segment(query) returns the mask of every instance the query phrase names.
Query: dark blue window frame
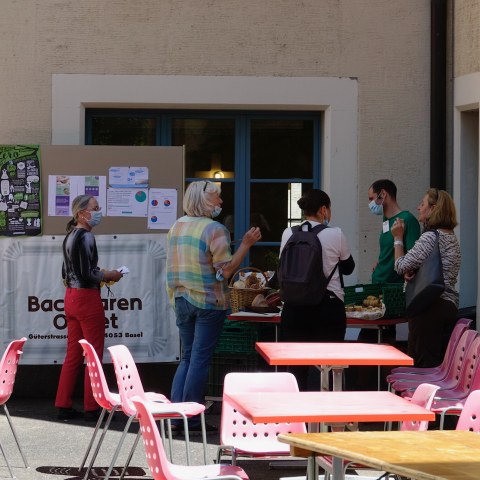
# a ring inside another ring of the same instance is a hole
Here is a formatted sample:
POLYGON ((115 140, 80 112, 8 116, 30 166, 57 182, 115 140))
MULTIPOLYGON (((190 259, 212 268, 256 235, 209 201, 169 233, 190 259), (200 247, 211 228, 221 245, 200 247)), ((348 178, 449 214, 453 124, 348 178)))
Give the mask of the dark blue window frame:
MULTIPOLYGON (((172 144, 172 119, 235 119, 235 179, 221 179, 222 183, 235 183, 234 189, 235 201, 235 231, 246 231, 249 224, 250 203, 249 199, 250 185, 256 183, 300 183, 309 184, 314 188, 320 188, 321 182, 321 112, 238 111, 174 110, 124 109, 87 109, 85 117, 85 144, 90 146, 93 142, 93 118, 98 117, 126 118, 131 117, 156 119, 155 145, 160 146, 168 146, 172 144), (278 179, 272 178, 252 179, 250 175, 250 132, 251 120, 277 120, 294 119, 309 120, 313 122, 313 136, 312 157, 313 173, 312 178, 284 178, 278 179)), ((259 242, 257 246, 279 246, 279 242, 259 242)), ((184 181, 189 182, 197 179, 192 177, 187 177, 184 181)))

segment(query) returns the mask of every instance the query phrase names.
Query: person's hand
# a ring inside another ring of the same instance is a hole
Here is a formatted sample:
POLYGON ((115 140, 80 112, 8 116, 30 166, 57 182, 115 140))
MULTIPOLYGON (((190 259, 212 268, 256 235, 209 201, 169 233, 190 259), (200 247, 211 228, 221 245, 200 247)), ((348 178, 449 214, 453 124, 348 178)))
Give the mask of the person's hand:
POLYGON ((403 219, 399 218, 397 218, 394 222, 391 228, 391 233, 395 240, 396 239, 403 239, 404 231, 405 228, 403 219))
POLYGON ((120 272, 116 270, 110 270, 112 271, 107 271, 105 274, 105 281, 108 282, 118 282, 123 276, 124 275, 120 272))
POLYGON ((407 282, 411 281, 415 276, 416 271, 409 271, 404 274, 404 280, 407 282))
POLYGON ((260 228, 256 227, 252 227, 247 231, 243 237, 242 242, 244 244, 249 247, 253 246, 254 244, 262 238, 260 228))

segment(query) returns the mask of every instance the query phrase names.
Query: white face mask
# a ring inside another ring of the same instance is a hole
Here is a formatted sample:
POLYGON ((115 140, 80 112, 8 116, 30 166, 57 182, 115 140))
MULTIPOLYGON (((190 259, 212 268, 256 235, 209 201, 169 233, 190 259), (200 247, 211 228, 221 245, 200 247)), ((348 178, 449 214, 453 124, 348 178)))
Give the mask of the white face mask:
POLYGON ((223 209, 219 206, 215 206, 212 211, 211 216, 212 214, 212 218, 215 218, 219 216, 222 210, 223 209))

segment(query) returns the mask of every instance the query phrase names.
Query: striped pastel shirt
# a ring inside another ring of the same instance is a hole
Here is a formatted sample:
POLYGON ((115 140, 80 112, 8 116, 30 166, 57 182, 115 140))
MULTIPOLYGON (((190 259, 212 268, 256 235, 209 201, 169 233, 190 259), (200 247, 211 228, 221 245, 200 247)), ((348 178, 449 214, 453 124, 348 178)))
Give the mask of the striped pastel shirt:
POLYGON ((194 306, 204 309, 225 310, 229 308, 230 302, 227 282, 216 280, 216 271, 224 264, 230 261, 232 257, 230 249, 230 233, 222 224, 206 217, 196 217, 184 216, 177 220, 170 230, 167 237, 168 248, 167 253, 167 289, 171 304, 174 305, 175 297, 183 297, 194 306))

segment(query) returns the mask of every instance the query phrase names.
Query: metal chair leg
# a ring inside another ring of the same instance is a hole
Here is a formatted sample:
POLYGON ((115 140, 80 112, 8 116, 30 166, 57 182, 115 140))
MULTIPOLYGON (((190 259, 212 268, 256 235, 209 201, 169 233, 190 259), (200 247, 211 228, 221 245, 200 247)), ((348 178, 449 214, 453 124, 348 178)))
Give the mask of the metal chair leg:
POLYGON ((129 429, 130 426, 135 417, 135 415, 131 415, 128 419, 127 423, 122 434, 122 436, 118 444, 113 457, 110 465, 104 478, 104 480, 108 480, 109 479, 113 469, 116 462, 122 446, 129 429))
POLYGON ((28 468, 28 464, 25 456, 21 447, 13 424, 8 410, 6 404, 4 404, 3 407, 5 413, 12 432, 18 448, 19 450, 24 463, 25 467, 28 468))
MULTIPOLYGON (((105 424, 101 435, 93 454, 88 467, 85 473, 83 480, 87 480, 90 472, 92 469, 97 456, 113 417, 113 416, 117 409, 115 406, 111 411, 107 419, 105 424)), ((84 463, 85 463, 94 438, 95 438, 96 434, 98 430, 97 426, 99 427, 101 423, 102 415, 104 416, 103 411, 99 419, 99 423, 97 423, 96 430, 93 436, 85 457, 83 462, 80 468, 80 471, 84 467, 84 463)))

